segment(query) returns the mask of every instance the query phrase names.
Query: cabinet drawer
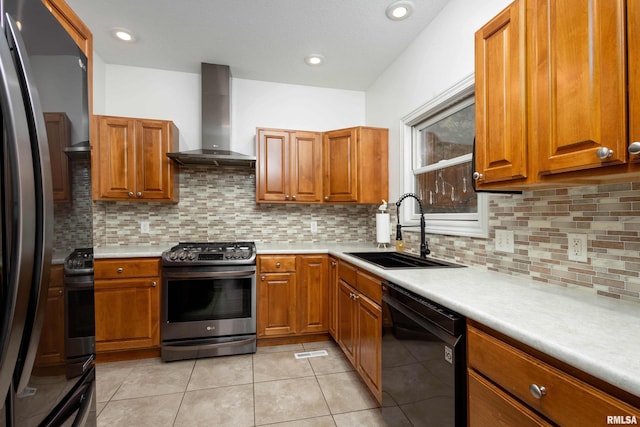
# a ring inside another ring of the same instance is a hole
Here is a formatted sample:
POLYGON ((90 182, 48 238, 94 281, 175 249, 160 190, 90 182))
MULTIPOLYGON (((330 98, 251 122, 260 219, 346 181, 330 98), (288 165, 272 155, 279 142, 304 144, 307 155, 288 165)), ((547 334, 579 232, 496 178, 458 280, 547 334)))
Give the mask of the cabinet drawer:
POLYGON ((380 305, 382 304, 382 297, 381 280, 374 276, 369 275, 361 271, 357 271, 357 283, 356 287, 359 291, 367 296, 375 302, 380 305))
POLYGON ((277 255, 279 256, 260 256, 260 273, 279 272, 295 272, 296 260, 295 255, 287 256, 277 255))
POLYGON ((94 273, 95 279, 112 279, 140 277, 159 276, 159 270, 160 262, 159 258, 138 258, 134 259, 118 259, 96 260, 94 263, 94 273))
POLYGON ((469 371, 468 381, 469 403, 469 427, 483 427, 491 425, 498 425, 495 420, 500 420, 499 425, 524 427, 533 426, 552 426, 550 424, 527 408, 515 399, 502 391, 485 379, 472 371, 469 371))
POLYGON ((607 416, 619 415, 640 417, 640 410, 629 405, 537 359, 532 356, 472 327, 468 327, 468 366, 476 370, 551 420, 561 425, 579 425, 606 424, 607 416), (529 390, 531 385, 544 386, 546 394, 537 400, 529 390))
POLYGON ((354 267, 344 262, 340 261, 338 267, 338 275, 340 279, 351 285, 355 287, 357 282, 357 269, 354 267))

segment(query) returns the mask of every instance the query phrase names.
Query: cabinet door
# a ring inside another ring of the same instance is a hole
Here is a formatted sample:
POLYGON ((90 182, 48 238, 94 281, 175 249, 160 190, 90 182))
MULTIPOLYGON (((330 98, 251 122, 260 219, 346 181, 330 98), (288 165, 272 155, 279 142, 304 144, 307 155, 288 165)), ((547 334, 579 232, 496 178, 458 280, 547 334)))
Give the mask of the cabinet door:
POLYGON ((626 162, 627 137, 626 130, 626 20, 624 0, 570 0, 560 1, 534 0, 531 12, 534 56, 531 65, 535 71, 532 77, 531 129, 539 149, 538 167, 541 174, 581 170, 626 162), (600 148, 610 150, 611 156, 602 160, 597 153, 600 148))
POLYGON ((286 335, 294 335, 297 331, 296 306, 296 273, 266 273, 261 275, 258 284, 257 333, 259 337, 279 336, 286 335))
POLYGON ((135 120, 136 156, 136 186, 135 197, 146 199, 171 199, 173 195, 173 180, 172 161, 165 155, 172 150, 171 122, 156 120, 135 120))
POLYGON ((134 197, 136 177, 135 166, 135 151, 134 120, 128 118, 99 116, 96 118, 98 127, 97 174, 98 183, 99 194, 93 196, 99 199, 128 199, 134 197))
POLYGON ((159 345, 159 292, 159 277, 122 279, 112 280, 95 280, 96 352, 117 350, 148 348, 159 345))
POLYGON ((357 322, 359 335, 358 340, 357 364, 359 372, 365 382, 375 395, 381 401, 381 374, 382 314, 381 307, 360 293, 357 299, 357 322))
POLYGON ((468 398, 469 406, 468 411, 469 423, 469 427, 501 426, 506 427, 515 426, 524 427, 547 426, 551 425, 538 416, 515 399, 505 393, 470 369, 468 377, 468 398))
POLYGON ((325 133, 323 139, 324 177, 323 189, 325 202, 353 202, 357 201, 357 136, 355 129, 345 129, 325 133))
POLYGON ((65 361, 64 338, 64 307, 65 309, 64 296, 63 269, 62 265, 54 265, 51 269, 49 286, 44 320, 36 357, 35 366, 40 367, 45 366, 62 365, 65 361))
POLYGON ((290 183, 291 199, 300 202, 321 202, 322 198, 322 169, 323 165, 322 158, 322 140, 320 134, 315 132, 308 132, 296 131, 290 135, 290 183))
POLYGON ((328 257, 325 255, 299 255, 297 261, 298 299, 297 298, 299 333, 314 333, 327 332, 328 328, 328 257))
POLYGON ((329 332, 336 342, 339 338, 337 331, 337 307, 338 285, 338 261, 334 258, 330 256, 329 261, 328 293, 328 311, 329 315, 328 322, 328 328, 329 332))
MULTIPOLYGON (((628 58, 629 116, 629 143, 640 142, 640 0, 627 0, 627 12, 628 58)), ((640 163, 640 154, 630 155, 630 160, 635 163, 640 163)))
POLYGON ((51 181, 53 189, 53 197, 54 201, 69 201, 71 197, 69 165, 68 158, 63 149, 69 145, 69 121, 65 113, 44 113, 46 131, 49 147, 49 152, 52 171, 59 171, 61 172, 52 174, 51 181))
POLYGON ((525 0, 517 0, 475 33, 476 122, 475 170, 483 176, 478 181, 478 186, 489 183, 527 178, 526 96, 525 25, 525 0))
POLYGON ((289 173, 290 169, 289 160, 289 140, 290 136, 289 132, 285 131, 259 129, 257 137, 257 190, 256 197, 257 201, 285 201, 289 200, 291 195, 289 187, 289 173))
POLYGON ((356 337, 357 329, 356 304, 353 298, 355 292, 353 288, 346 284, 343 280, 339 280, 337 300, 337 323, 338 343, 347 357, 355 368, 356 365, 357 345, 356 337))

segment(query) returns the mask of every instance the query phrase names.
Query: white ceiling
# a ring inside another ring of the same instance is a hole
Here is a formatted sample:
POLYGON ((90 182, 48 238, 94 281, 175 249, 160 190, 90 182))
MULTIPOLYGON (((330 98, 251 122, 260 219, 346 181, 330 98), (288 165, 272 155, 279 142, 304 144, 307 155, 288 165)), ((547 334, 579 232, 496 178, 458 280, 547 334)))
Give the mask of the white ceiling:
POLYGON ((366 90, 443 8, 450 0, 413 0, 414 14, 404 21, 392 21, 385 16, 385 9, 394 0, 65 0, 90 28, 94 37, 94 50, 106 63, 187 72, 200 73, 200 62, 230 65, 232 76, 237 78, 355 90, 366 90), (138 39, 133 45, 121 42, 110 36, 113 27, 123 27, 133 31, 138 39), (304 57, 312 52, 325 56, 325 64, 313 68, 305 64, 304 57))

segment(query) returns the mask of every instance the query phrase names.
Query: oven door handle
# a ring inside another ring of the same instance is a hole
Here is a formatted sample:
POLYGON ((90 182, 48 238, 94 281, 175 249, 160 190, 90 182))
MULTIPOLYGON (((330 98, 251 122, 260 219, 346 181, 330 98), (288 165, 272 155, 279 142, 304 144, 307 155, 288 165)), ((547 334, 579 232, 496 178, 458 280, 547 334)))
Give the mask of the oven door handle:
POLYGON ((247 277, 255 274, 257 270, 253 269, 237 271, 195 272, 171 272, 163 271, 164 278, 171 279, 194 278, 228 278, 247 277))

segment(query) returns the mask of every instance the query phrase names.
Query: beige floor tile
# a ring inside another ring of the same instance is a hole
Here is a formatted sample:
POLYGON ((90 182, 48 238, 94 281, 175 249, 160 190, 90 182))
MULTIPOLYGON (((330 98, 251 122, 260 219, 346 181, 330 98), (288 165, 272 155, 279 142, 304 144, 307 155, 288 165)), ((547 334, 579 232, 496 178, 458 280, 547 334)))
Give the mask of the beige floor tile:
POLYGON ((317 341, 319 342, 314 342, 304 343, 302 344, 304 348, 305 351, 319 350, 323 349, 327 350, 334 349, 339 349, 339 346, 333 341, 317 341))
POLYGON ((183 395, 182 393, 177 393, 160 396, 147 397, 117 401, 110 401, 103 409, 98 417, 97 422, 98 427, 155 427, 172 426, 179 408, 183 395))
MULTIPOLYGON (((327 351, 328 355, 324 356, 312 357, 308 359, 315 374, 318 375, 343 372, 354 371, 353 366, 339 348, 328 348, 327 351)), ((319 351, 321 348, 318 348, 319 351)))
POLYGON ((195 362, 193 360, 167 363, 161 363, 144 366, 140 366, 132 370, 112 398, 112 400, 118 400, 141 397, 168 394, 186 391, 187 385, 191 376, 195 362))
POLYGON ((125 365, 98 364, 96 367, 96 402, 106 402, 110 400, 122 384, 133 371, 133 368, 125 365))
POLYGON ((288 351, 293 352, 304 351, 303 344, 291 344, 287 345, 269 346, 258 347, 256 354, 269 353, 284 352, 288 351))
POLYGON ((292 421, 265 425, 271 427, 335 427, 336 425, 334 421, 332 416, 328 415, 327 416, 310 418, 306 419, 292 421))
POLYGON ((185 393, 184 398, 174 425, 176 427, 208 426, 225 427, 242 427, 254 425, 253 384, 245 384, 211 389, 192 391, 185 393))
POLYGON ((216 357, 201 359, 197 360, 187 388, 188 391, 245 384, 251 384, 253 381, 253 355, 235 355, 237 356, 216 357))
POLYGON ((369 410, 350 412, 334 415, 334 419, 337 427, 351 427, 356 426, 379 427, 386 427, 387 425, 385 422, 379 409, 369 409, 369 410))
POLYGON ((255 409, 255 417, 257 425, 297 420, 329 415, 329 410, 315 377, 254 383, 255 409))
POLYGON ((314 374, 308 359, 295 359, 293 351, 286 351, 288 352, 268 353, 255 354, 253 357, 253 362, 254 382, 258 382, 270 381, 286 379, 313 376, 314 374))
POLYGON ((317 379, 323 392, 332 414, 336 414, 374 408, 378 407, 378 403, 361 380, 356 372, 348 372, 322 375, 318 375, 317 379))

